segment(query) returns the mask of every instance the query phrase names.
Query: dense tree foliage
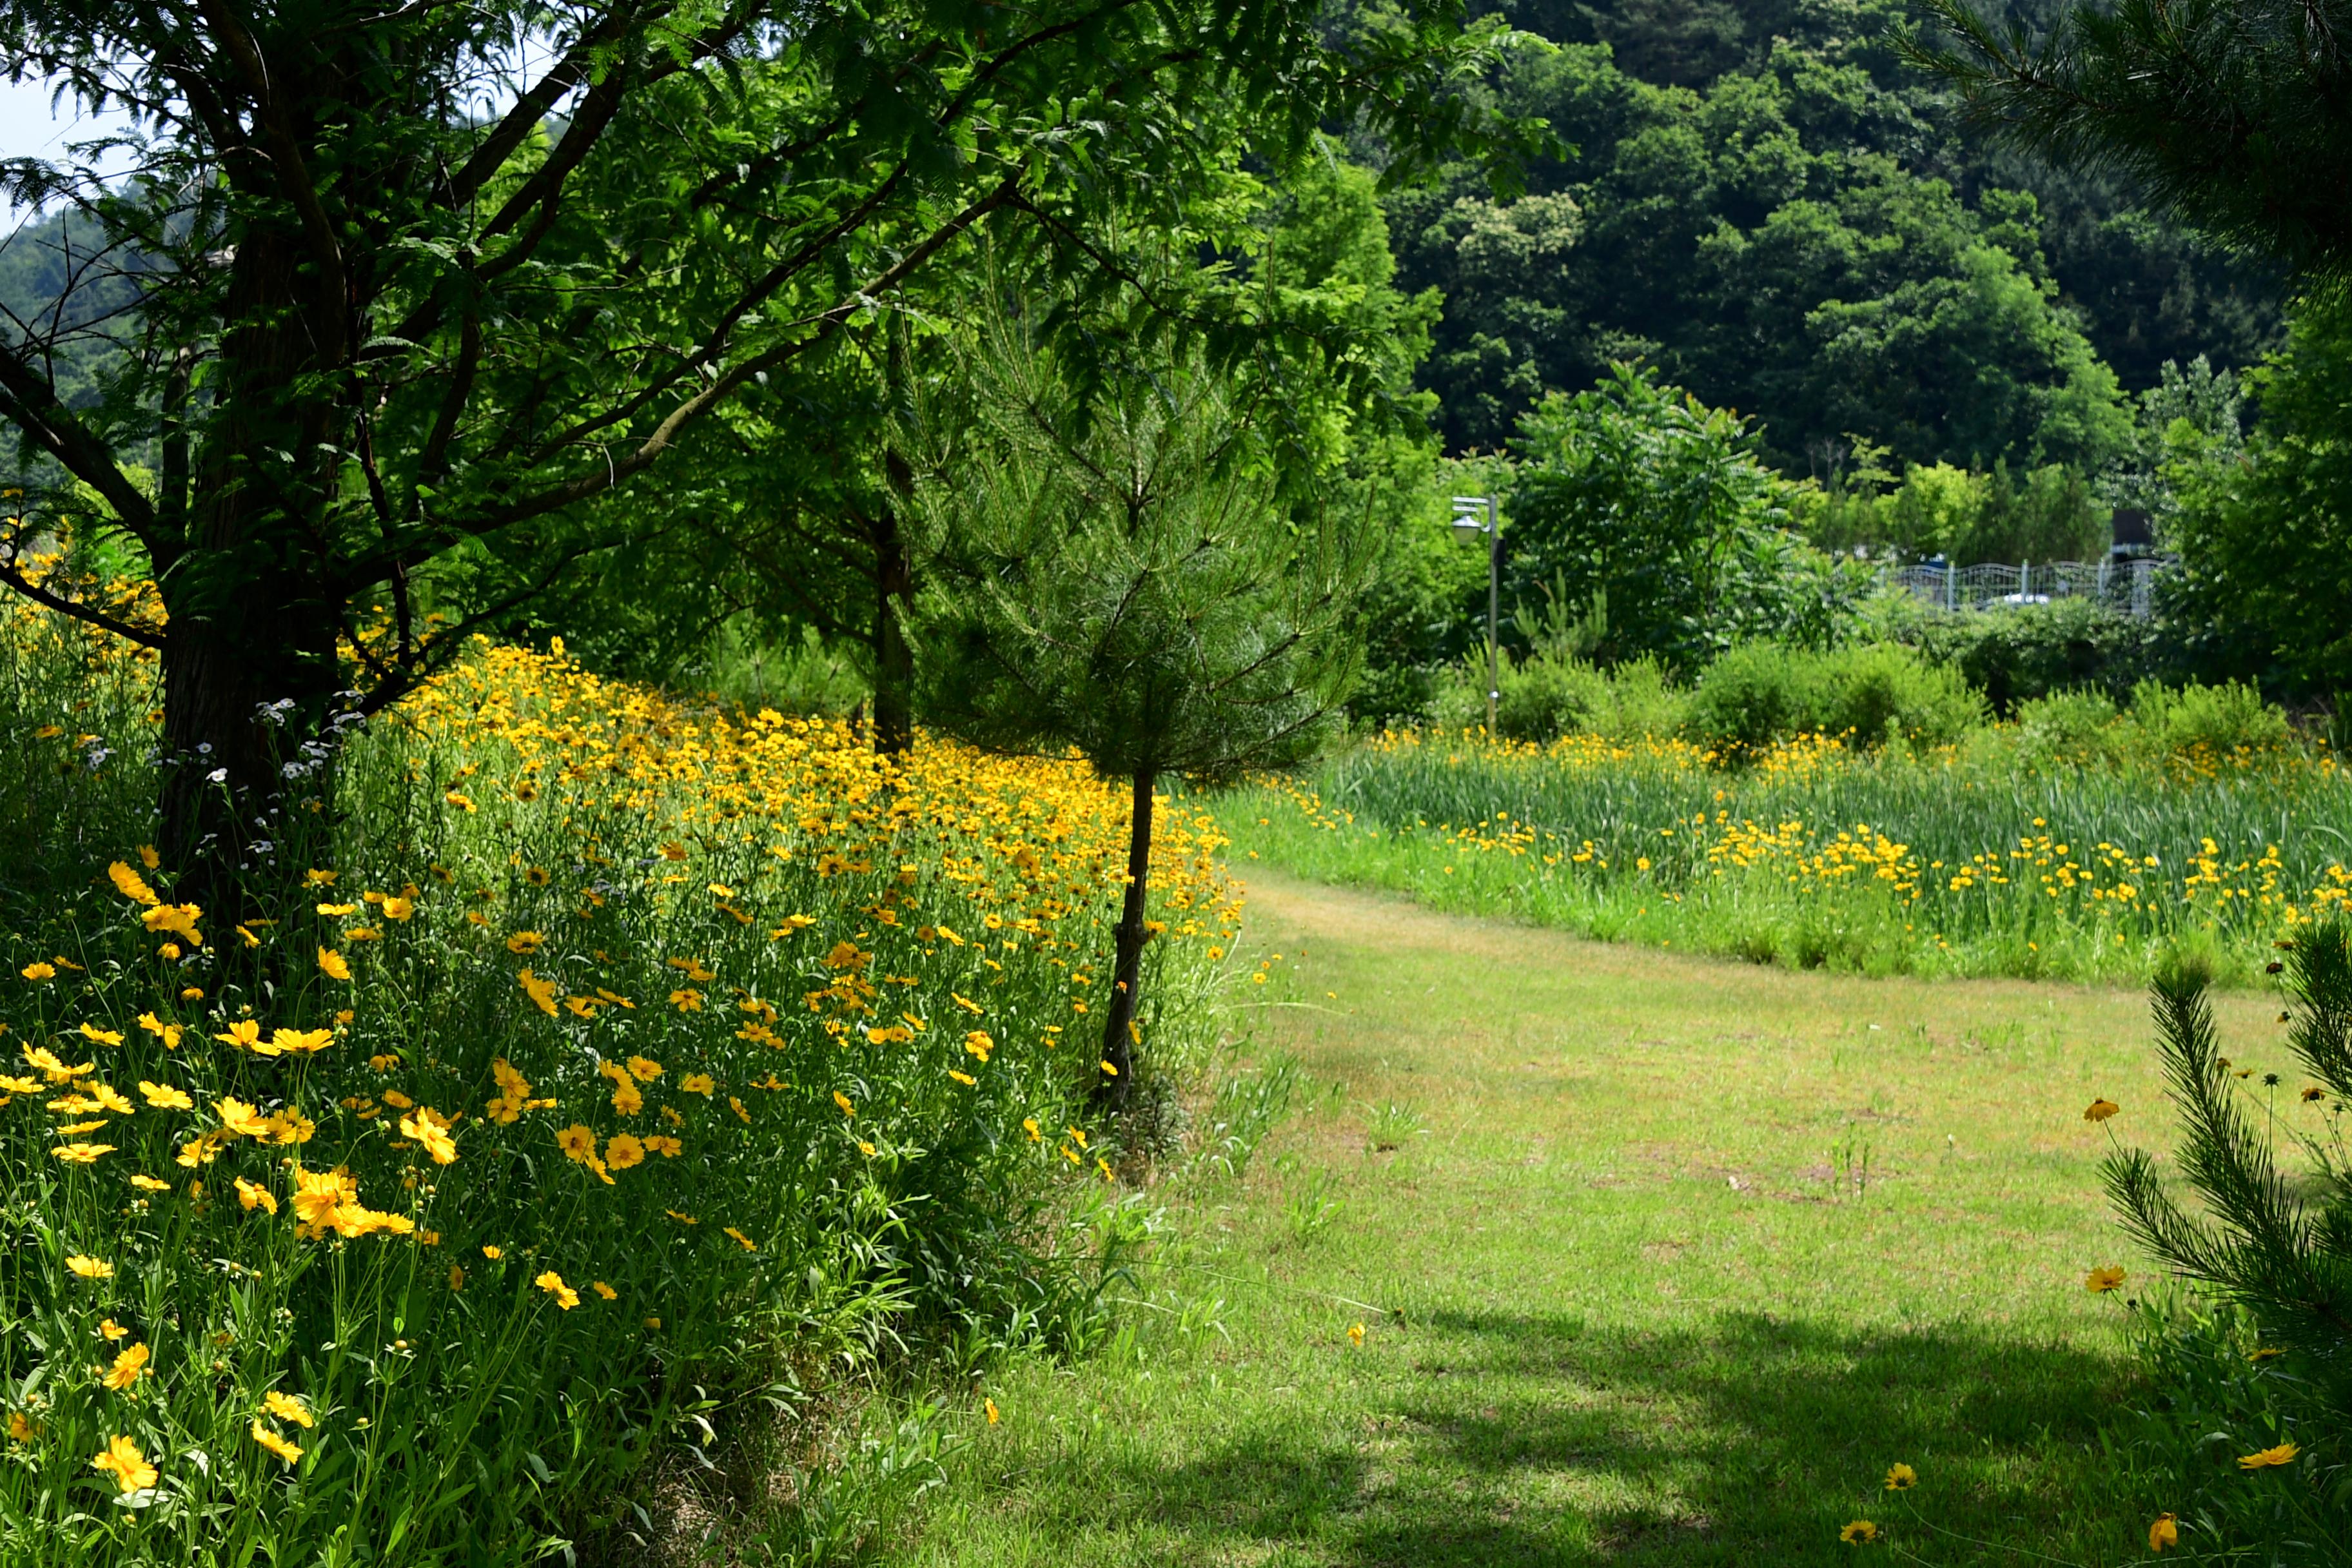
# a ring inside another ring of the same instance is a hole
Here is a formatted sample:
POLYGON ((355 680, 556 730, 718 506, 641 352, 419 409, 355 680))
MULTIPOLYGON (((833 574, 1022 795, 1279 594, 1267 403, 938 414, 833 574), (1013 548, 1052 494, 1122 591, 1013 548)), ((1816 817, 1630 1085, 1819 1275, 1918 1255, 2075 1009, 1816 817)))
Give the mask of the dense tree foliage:
POLYGON ((1885 447, 1898 461, 2098 467, 2129 437, 2123 388, 2153 384, 2166 358, 2244 364, 2263 349, 2275 322, 2275 282, 2131 207, 2118 187, 1961 136, 1936 83, 1899 59, 1888 31, 1906 13, 1890 0, 1729 5, 1700 0, 1626 0, 1591 5, 1528 0, 1501 7, 1515 24, 1564 42, 1557 51, 1514 50, 1494 88, 1500 102, 1549 119, 1567 152, 1532 167, 1527 197, 1498 203, 1470 173, 1391 198, 1405 279, 1443 288, 1448 302, 1426 381, 1442 395, 1449 445, 1493 448, 1543 392, 1589 386, 1618 358, 1645 357, 1706 400, 1761 416, 1768 452, 1786 471, 1834 475, 1856 437, 1885 447))
POLYGON ((1648 374, 1621 365, 1602 385, 1567 398, 1556 394, 1526 418, 1513 446, 1521 461, 1510 496, 1510 579, 1515 601, 1526 605, 1545 594, 1569 613, 1591 605, 1591 652, 1608 662, 1654 655, 1687 672, 1741 640, 1759 637, 1817 645, 1830 639, 1867 581, 1810 550, 1789 529, 1791 484, 1758 461, 1744 421, 1658 384, 1648 374))
POLYGON ((2052 7, 2039 22, 1988 20, 1969 0, 1927 0, 1950 43, 1914 39, 1906 52, 1955 83, 1976 119, 2070 166, 2121 170, 2167 206, 2210 234, 2273 255, 2303 274, 2338 279, 2352 271, 2352 215, 2344 200, 2346 174, 2352 166, 2351 62, 2342 46, 2352 15, 2346 0, 2126 0, 2052 7))
POLYGON ((2352 304, 2328 299, 2298 311, 2287 346, 2246 378, 2262 411, 2254 430, 2244 444, 2208 434, 2186 416, 2173 423, 2168 477, 2178 490, 2176 531, 2186 571, 2174 608, 2221 663, 2288 690, 2339 693, 2352 687, 2352 304))
MULTIPOLYGON (((12 7, 0 26, 0 70, 58 82, 70 98, 131 110, 132 175, 107 183, 91 157, 7 165, 16 198, 71 204, 139 291, 104 397, 71 407, 48 357, 65 333, 13 326, 0 343, 0 416, 17 433, 31 479, 60 472, 96 496, 50 484, 37 511, 126 533, 161 583, 169 630, 48 590, 26 563, 34 531, 19 527, 0 546, 0 581, 162 651, 166 752, 205 763, 173 772, 164 805, 174 855, 266 840, 239 798, 268 792, 285 732, 255 717, 266 706, 301 731, 341 704, 381 708, 449 654, 463 632, 541 593, 566 564, 675 499, 631 489, 719 409, 822 363, 842 339, 989 215, 1015 215, 1097 287, 1119 284, 1122 233, 1191 228, 1244 161, 1286 170, 1332 120, 1382 127, 1403 156, 1396 173, 1464 130, 1471 111, 1447 85, 1477 58, 1453 5, 1397 7, 1380 26, 1327 37, 1315 5, 1065 0, 1013 12, 982 2, 843 8, 782 3, 376 5, 353 0, 184 5, 47 0, 12 7), (551 58, 499 113, 478 112, 527 39, 551 58), (129 472, 130 453, 153 442, 160 458, 152 485, 129 472)), ((1222 354, 1250 352, 1255 331, 1210 331, 1222 354)))

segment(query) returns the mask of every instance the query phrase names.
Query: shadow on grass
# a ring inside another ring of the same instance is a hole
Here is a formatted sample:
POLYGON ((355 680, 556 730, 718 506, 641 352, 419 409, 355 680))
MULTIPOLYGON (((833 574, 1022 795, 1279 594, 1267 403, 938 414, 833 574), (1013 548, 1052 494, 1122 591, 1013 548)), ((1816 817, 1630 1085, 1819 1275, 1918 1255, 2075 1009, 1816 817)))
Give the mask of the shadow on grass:
POLYGON ((2095 1430, 2126 1376, 2116 1363, 2074 1350, 2009 1343, 1961 1327, 1860 1334, 1761 1315, 1729 1315, 1699 1331, 1627 1334, 1562 1317, 1441 1314, 1384 1339, 1371 1352, 1411 1356, 1416 1374, 1352 1436, 1316 1419, 1276 1424, 1185 1467, 1123 1477, 1100 1494, 1113 1515, 1128 1498, 1198 1545, 1198 1562, 1325 1563, 1402 1568, 1603 1563, 1742 1564, 1849 1561, 1836 1532, 1848 1519, 1865 1515, 1894 1530, 1896 1542, 1936 1563, 2129 1560, 2134 1522, 2097 1467, 2095 1430), (1896 1460, 1916 1466, 1921 1485, 1901 1500, 1885 1497, 1880 1480, 1896 1460), (1944 1535, 1911 1521, 1911 1504, 1944 1535))

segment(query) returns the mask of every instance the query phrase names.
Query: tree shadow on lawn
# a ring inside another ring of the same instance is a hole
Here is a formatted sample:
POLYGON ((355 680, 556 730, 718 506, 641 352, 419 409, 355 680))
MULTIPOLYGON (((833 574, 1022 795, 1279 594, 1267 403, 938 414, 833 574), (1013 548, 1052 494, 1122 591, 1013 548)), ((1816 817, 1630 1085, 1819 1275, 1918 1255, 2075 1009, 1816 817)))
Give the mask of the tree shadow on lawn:
POLYGON ((1291 1421, 1175 1469, 1132 1477, 1108 1497, 1152 1497, 1157 1519, 1181 1524, 1217 1561, 1395 1565, 1838 1563, 1852 1557, 1837 1532, 1850 1518, 1870 1517, 1934 1563, 2127 1561, 2138 1524, 2097 1461, 2096 1427, 2128 1376, 2117 1361, 2072 1348, 2017 1343, 1964 1326, 1864 1332, 1757 1314, 1729 1314, 1696 1331, 1627 1332, 1557 1316, 1445 1313, 1379 1338, 1365 1353, 1412 1356, 1416 1374, 1350 1438, 1326 1422, 1291 1421), (1916 1467, 1920 1485, 1901 1500, 1887 1497, 1881 1482, 1897 1460, 1916 1467))

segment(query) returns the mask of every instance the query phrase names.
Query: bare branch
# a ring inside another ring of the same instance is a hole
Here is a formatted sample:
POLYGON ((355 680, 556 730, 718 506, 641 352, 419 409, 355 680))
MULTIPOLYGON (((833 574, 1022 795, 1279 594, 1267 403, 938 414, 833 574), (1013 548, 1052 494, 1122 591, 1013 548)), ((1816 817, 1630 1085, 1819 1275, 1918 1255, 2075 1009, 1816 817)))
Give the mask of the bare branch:
POLYGON ((152 506, 124 475, 109 446, 91 433, 57 398, 51 383, 34 370, 9 345, 0 344, 0 419, 17 426, 77 478, 90 485, 114 510, 125 528, 153 552, 159 543, 152 506))

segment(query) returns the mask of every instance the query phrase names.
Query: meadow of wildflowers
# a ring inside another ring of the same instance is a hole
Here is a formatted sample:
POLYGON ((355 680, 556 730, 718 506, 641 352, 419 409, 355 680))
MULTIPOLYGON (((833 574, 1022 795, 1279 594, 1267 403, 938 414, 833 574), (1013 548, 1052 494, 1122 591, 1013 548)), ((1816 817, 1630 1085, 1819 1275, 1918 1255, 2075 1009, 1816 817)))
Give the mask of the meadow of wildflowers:
MULTIPOLYGON (((228 925, 175 891, 182 871, 152 848, 153 679, 149 656, 20 605, 0 637, 0 738, 24 764, 0 785, 0 1560, 14 1563, 517 1562, 649 1526, 648 1487, 766 1496, 737 1470, 782 1447, 837 1369, 891 1343, 1029 1344, 1085 1336, 1141 1217, 1115 1181, 1121 1154, 1087 1119, 1124 850, 1124 801, 1075 763, 1010 763, 928 741, 893 763, 836 723, 723 710, 596 679, 562 657, 486 644, 329 755, 293 756, 249 874, 278 894, 277 913, 228 925)), ((1239 916, 1209 818, 1172 810, 1158 843, 1141 1061, 1164 1060, 1205 1026, 1200 1006, 1239 916)))
POLYGON ((2326 753, 2182 754, 2148 767, 2031 765, 1994 730, 1960 750, 1864 752, 1817 736, 1780 744, 1733 765, 1679 739, 1623 742, 1575 734, 1548 745, 1488 741, 1479 734, 1389 733, 1330 760, 1301 780, 1269 783, 1223 805, 1223 816, 1250 855, 1304 874, 1402 889, 1442 907, 1501 911, 1608 938, 1652 942, 1770 962, 1873 971, 2142 979, 2158 952, 2187 943, 2241 978, 2257 973, 2270 941, 2352 899, 2352 776, 2326 753))

